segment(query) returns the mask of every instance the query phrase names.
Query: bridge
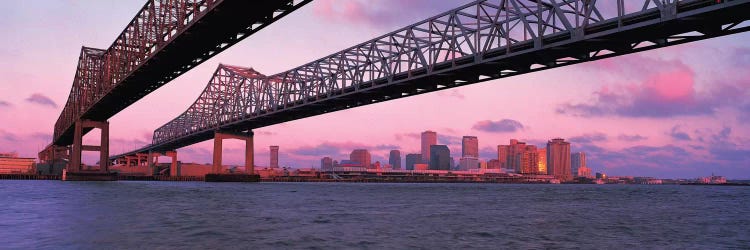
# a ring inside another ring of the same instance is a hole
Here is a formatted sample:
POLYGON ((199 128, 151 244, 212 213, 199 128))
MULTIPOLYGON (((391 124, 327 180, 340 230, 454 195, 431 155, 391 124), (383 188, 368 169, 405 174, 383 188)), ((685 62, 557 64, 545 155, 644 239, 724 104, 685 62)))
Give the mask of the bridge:
POLYGON ((221 168, 221 140, 234 137, 246 141, 246 168, 249 173, 253 173, 253 129, 330 112, 522 74, 742 32, 750 29, 745 22, 750 18, 750 0, 478 0, 290 70, 269 76, 247 67, 220 65, 199 98, 183 113, 154 132, 152 144, 134 151, 110 157, 110 161, 129 162, 128 157, 147 158, 150 163, 155 154, 163 154, 197 142, 214 139, 214 173, 221 168))
POLYGON ((101 158, 99 172, 107 172, 108 142, 108 119, 150 93, 201 63, 313 0, 284 0, 262 1, 226 0, 148 0, 108 49, 82 47, 78 65, 69 97, 54 127, 53 142, 39 154, 40 161, 49 162, 62 159, 69 160, 68 172, 85 171, 81 167, 81 151, 100 151, 101 158), (81 137, 94 128, 102 130, 101 146, 82 145, 81 137))
POLYGON ((220 65, 197 100, 182 114, 154 131, 152 144, 125 154, 111 156, 110 161, 136 155, 149 155, 155 152, 165 152, 214 138, 214 156, 213 173, 221 170, 221 141, 228 137, 246 140, 246 167, 251 174, 253 170, 253 129, 330 112, 511 76, 732 34, 750 29, 744 22, 750 18, 750 0, 480 0, 457 8, 287 71, 268 76, 247 67, 220 65))

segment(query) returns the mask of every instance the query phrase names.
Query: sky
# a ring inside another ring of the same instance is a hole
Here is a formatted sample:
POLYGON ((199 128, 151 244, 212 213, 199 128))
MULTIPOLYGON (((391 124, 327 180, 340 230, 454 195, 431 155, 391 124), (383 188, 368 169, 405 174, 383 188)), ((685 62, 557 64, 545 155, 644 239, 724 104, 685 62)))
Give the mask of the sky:
MULTIPOLYGON (((419 134, 426 130, 437 131, 440 143, 447 144, 456 160, 460 157, 461 135, 478 136, 482 159, 497 158, 496 146, 515 138, 541 147, 550 139, 560 137, 572 142, 572 151, 586 151, 589 165, 595 172, 604 172, 610 175, 649 176, 665 178, 692 178, 714 174, 735 178, 750 178, 750 70, 750 33, 734 35, 480 83, 351 109, 255 129, 256 166, 268 166, 269 145, 279 145, 281 166, 318 167, 323 156, 346 160, 352 149, 365 148, 371 151, 374 161, 387 162, 390 149, 400 149, 403 155, 420 151, 419 134)), ((70 0, 52 1, 30 0, 5 2, 7 11, 0 18, 0 114, 0 152, 18 152, 21 156, 33 157, 50 142, 54 125, 69 95, 81 46, 107 48, 141 7, 144 1, 76 1, 70 0)), ((153 130, 175 118, 194 102, 208 82, 219 63, 251 67, 267 75, 282 72, 442 12, 469 1, 316 0, 253 35, 162 87, 110 119, 110 153, 117 154, 150 144, 153 130)), ((179 160, 186 162, 211 163, 212 140, 179 149, 179 160)), ((244 161, 243 146, 240 141, 226 141, 224 145, 224 163, 241 165, 244 161)), ((98 132, 91 132, 83 138, 86 144, 98 144, 98 132)), ((96 153, 84 153, 84 162, 94 164, 96 153)))

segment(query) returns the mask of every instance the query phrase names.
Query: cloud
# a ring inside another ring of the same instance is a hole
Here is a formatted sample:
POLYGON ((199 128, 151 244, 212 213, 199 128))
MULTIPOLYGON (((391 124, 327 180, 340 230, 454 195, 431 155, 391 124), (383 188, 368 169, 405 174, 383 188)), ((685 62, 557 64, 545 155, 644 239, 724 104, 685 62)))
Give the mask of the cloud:
POLYGON ((510 133, 518 131, 523 129, 524 125, 517 121, 509 119, 501 119, 503 120, 494 121, 488 120, 480 121, 474 124, 472 128, 476 130, 487 132, 510 133))
POLYGON ((612 116, 658 118, 669 118, 677 116, 690 116, 713 115, 718 108, 729 105, 733 105, 745 99, 744 96, 750 95, 750 81, 744 79, 735 82, 727 83, 714 79, 707 89, 700 91, 696 90, 695 72, 681 61, 656 59, 636 55, 625 57, 619 61, 607 60, 591 64, 597 70, 617 74, 619 78, 630 79, 635 82, 627 84, 602 87, 593 93, 590 101, 585 103, 563 103, 556 109, 557 113, 575 116, 590 117, 612 116))
POLYGON ((686 133, 681 131, 680 132, 679 126, 675 126, 670 130, 671 131, 667 134, 674 139, 684 141, 689 141, 693 139, 686 133))
POLYGON ((418 133, 396 133, 398 134, 394 134, 394 138, 399 141, 407 139, 421 139, 421 135, 418 133))
POLYGON ((599 142, 603 142, 608 140, 607 135, 606 135, 602 133, 594 133, 590 134, 586 134, 569 138, 570 143, 588 143, 599 142))
POLYGON ((6 101, 4 101, 0 100, 0 107, 8 107, 12 106, 12 104, 6 101))
POLYGON ((440 134, 438 134, 438 143, 441 144, 448 145, 452 145, 461 144, 462 142, 462 137, 450 135, 440 134))
POLYGON ((624 141, 633 142, 640 141, 648 139, 648 137, 642 136, 637 134, 633 135, 620 134, 618 137, 619 140, 624 141))
POLYGON ((359 143, 349 142, 324 142, 320 144, 311 146, 303 146, 289 150, 290 153, 296 155, 305 156, 326 157, 324 156, 338 157, 349 154, 353 149, 368 149, 372 155, 375 155, 374 151, 388 151, 394 149, 399 149, 400 147, 396 145, 383 144, 375 145, 367 145, 359 143))
POLYGON ((25 100, 32 103, 40 104, 38 105, 49 106, 55 108, 57 108, 57 104, 49 98, 39 93, 35 93, 33 94, 25 100))

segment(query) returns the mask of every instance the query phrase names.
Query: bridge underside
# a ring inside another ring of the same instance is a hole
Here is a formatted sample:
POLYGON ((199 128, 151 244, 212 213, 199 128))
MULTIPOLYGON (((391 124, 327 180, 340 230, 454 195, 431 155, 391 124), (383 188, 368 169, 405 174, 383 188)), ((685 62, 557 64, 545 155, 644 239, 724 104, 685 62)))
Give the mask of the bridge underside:
MULTIPOLYGON (((105 121, 119 112, 170 81, 252 34, 312 0, 296 1, 264 1, 260 3, 253 1, 224 0, 218 1, 216 5, 196 22, 178 33, 173 35, 173 39, 166 43, 128 74, 82 113, 77 120, 84 120, 105 121), (302 2, 297 4, 291 2, 302 2)), ((53 144, 63 146, 73 144, 74 121, 65 129, 56 134, 53 144)))
MULTIPOLYGON (((177 129, 168 128, 178 132, 154 134, 154 144, 125 154, 155 150, 172 150, 213 138, 216 131, 250 131, 257 128, 336 111, 495 79, 601 59, 742 32, 750 30, 745 21, 750 20, 750 1, 685 1, 679 5, 675 4, 673 9, 651 9, 635 15, 627 15, 579 28, 570 32, 558 32, 469 55, 464 55, 451 60, 435 63, 426 67, 417 67, 367 81, 358 82, 342 88, 310 95, 305 94, 294 98, 280 97, 276 103, 224 120, 219 124, 201 126, 196 130, 190 128, 198 125, 180 121, 177 129)), ((323 61, 343 55, 351 51, 344 51, 326 58, 290 71, 267 77, 268 81, 275 81, 310 65, 323 69, 323 61)), ((369 67, 377 60, 391 60, 376 57, 357 61, 368 64, 346 69, 351 71, 369 67)), ((323 79, 335 74, 346 75, 341 72, 321 72, 308 79, 323 79)), ((223 107, 231 103, 227 99, 211 106, 206 108, 223 107)), ((225 111, 216 111, 216 116, 225 115, 225 111)), ((250 82, 251 77, 246 77, 239 82, 250 82)), ((310 88, 325 88, 309 83, 310 88)), ((265 84, 288 84, 282 81, 265 84)), ((163 130, 177 119, 157 130, 163 130)), ((293 86, 300 82, 288 82, 293 86)), ((396 60, 403 55, 395 55, 396 60)))

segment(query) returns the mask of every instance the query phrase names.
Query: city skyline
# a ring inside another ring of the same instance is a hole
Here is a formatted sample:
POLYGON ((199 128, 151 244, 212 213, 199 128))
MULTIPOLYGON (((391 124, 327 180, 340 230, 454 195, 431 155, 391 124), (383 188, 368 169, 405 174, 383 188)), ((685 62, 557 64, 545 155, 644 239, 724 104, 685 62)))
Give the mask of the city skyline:
MULTIPOLYGON (((450 145, 451 156, 459 160, 461 135, 475 135, 482 138, 479 143, 480 157, 491 155, 497 145, 514 138, 539 146, 548 138, 563 137, 574 143, 571 152, 583 151, 589 153, 588 165, 613 175, 646 175, 660 177, 686 177, 705 176, 713 172, 733 178, 750 178, 750 133, 745 128, 750 118, 750 104, 747 99, 750 82, 744 68, 750 65, 750 48, 746 43, 750 34, 730 36, 484 83, 333 113, 256 130, 256 158, 259 165, 266 165, 270 145, 281 145, 280 164, 305 167, 321 159, 321 153, 333 153, 338 160, 353 148, 371 148, 373 161, 387 162, 390 149, 399 149, 403 155, 417 151, 418 132, 431 128, 441 132, 437 143, 450 145), (371 126, 357 127, 350 121, 360 121, 371 126)), ((62 4, 8 3, 18 11, 0 19, 8 36, 0 42, 1 73, 5 76, 0 85, 0 117, 6 118, 0 130, 0 151, 16 151, 23 156, 32 157, 49 142, 51 127, 67 97, 80 46, 106 47, 111 43, 112 35, 120 31, 141 3, 93 3, 89 9, 62 4), (50 20, 63 20, 59 30, 50 31, 49 37, 28 31, 27 27, 54 25, 50 20), (52 49, 41 46, 53 36, 60 38, 52 49), (117 10, 101 16, 101 9, 117 10), (74 30, 77 23, 90 24, 74 30), (58 18, 35 18, 50 15, 58 18)), ((111 153, 118 153, 142 146, 150 141, 152 131, 184 110, 199 94, 212 70, 220 63, 250 65, 267 74, 285 70, 457 5, 459 2, 428 4, 424 1, 403 7, 413 16, 393 14, 385 23, 375 22, 374 16, 383 15, 378 9, 392 1, 373 3, 373 8, 336 9, 334 1, 317 1, 304 8, 189 72, 111 119, 111 153), (295 40, 278 34, 284 29, 297 30, 295 40), (300 22, 309 25, 304 29, 296 27, 300 22), (342 18, 353 22, 339 22, 342 18)), ((210 162, 210 141, 180 149, 182 161, 210 162)), ((242 164, 239 142, 226 141, 225 164, 242 164)), ((84 140, 96 138, 96 134, 90 134, 84 140)))

